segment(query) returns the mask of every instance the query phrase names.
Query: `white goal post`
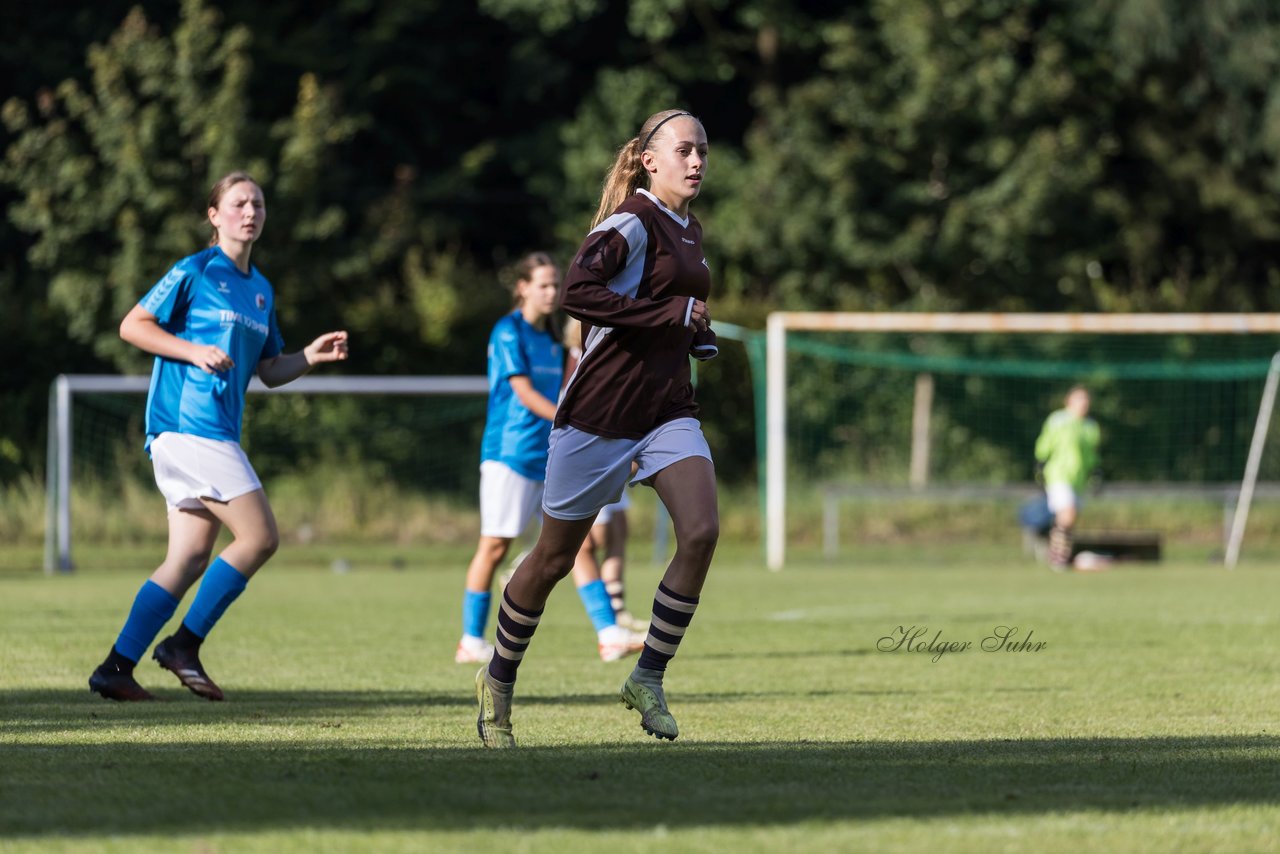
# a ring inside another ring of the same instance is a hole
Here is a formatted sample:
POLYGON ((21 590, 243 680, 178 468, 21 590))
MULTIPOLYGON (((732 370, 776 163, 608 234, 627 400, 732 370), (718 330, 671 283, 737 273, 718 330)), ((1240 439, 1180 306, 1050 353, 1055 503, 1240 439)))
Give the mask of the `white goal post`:
MULTIPOLYGON (((773 312, 768 317, 766 337, 766 558, 770 570, 781 570, 786 560, 786 462, 787 458, 786 365, 787 333, 794 331, 917 333, 1085 333, 1114 335, 1173 334, 1280 334, 1280 314, 1233 314, 945 313, 773 312)), ((1266 381, 1269 394, 1264 397, 1234 520, 1227 561, 1231 566, 1238 555, 1249 503, 1257 473, 1275 391, 1280 358, 1279 354, 1266 381)))
MULTIPOLYGON (((75 393, 147 393, 151 375, 72 375, 56 376, 50 388, 46 475, 46 515, 44 569, 48 572, 72 571, 71 508, 72 410, 75 393)), ((484 376, 308 376, 271 390, 254 377, 249 386, 250 393, 289 394, 396 395, 421 396, 446 395, 488 395, 488 378, 484 376)))

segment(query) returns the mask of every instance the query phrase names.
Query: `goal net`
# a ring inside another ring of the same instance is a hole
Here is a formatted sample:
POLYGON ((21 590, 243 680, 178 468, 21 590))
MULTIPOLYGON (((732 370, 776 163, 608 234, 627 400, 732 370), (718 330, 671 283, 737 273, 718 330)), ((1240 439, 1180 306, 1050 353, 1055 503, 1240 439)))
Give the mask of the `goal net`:
MULTIPOLYGON (((485 376, 389 376, 306 377, 271 391, 255 379, 249 387, 242 442, 270 495, 282 532, 300 538, 418 542, 459 541, 475 536, 472 523, 457 512, 461 507, 473 513, 478 486, 479 445, 486 412, 488 386, 485 376)), ((154 486, 149 459, 144 452, 144 403, 149 376, 63 375, 51 387, 46 499, 45 571, 73 567, 73 544, 114 544, 163 539, 166 525, 163 500, 154 486)))
MULTIPOLYGON (((767 558, 772 569, 782 567, 788 543, 836 551, 840 542, 917 543, 1009 538, 1018 504, 1036 493, 1033 449, 1043 422, 1076 383, 1088 387, 1103 438, 1101 489, 1086 496, 1082 526, 1154 529, 1181 541, 1221 549, 1230 530, 1272 357, 1280 347, 1280 319, 1274 315, 1002 315, 776 313, 769 320, 767 388, 767 558)), ((1271 537, 1278 527, 1266 500, 1276 497, 1280 454, 1261 455, 1254 495, 1262 501, 1250 523, 1251 536, 1271 537)))

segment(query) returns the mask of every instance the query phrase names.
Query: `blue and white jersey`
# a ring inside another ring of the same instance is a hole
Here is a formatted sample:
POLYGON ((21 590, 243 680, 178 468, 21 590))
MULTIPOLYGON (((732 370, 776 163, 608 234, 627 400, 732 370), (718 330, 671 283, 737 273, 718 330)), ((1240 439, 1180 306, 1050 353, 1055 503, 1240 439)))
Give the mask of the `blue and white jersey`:
POLYGON ((539 417, 522 404, 511 386, 510 379, 516 376, 528 376, 535 390, 552 402, 558 399, 563 373, 564 355, 562 347, 548 331, 535 329, 517 309, 499 320, 492 331, 488 347, 489 404, 481 451, 481 461, 500 461, 522 476, 538 481, 544 480, 552 422, 539 417))
POLYGON ((160 357, 155 359, 146 408, 147 445, 162 432, 187 433, 211 439, 239 442, 246 390, 260 360, 281 354, 284 344, 277 322, 272 285, 253 266, 246 275, 216 246, 180 260, 138 303, 157 318, 162 328, 185 341, 220 347, 235 362, 232 369, 211 375, 191 363, 160 357))

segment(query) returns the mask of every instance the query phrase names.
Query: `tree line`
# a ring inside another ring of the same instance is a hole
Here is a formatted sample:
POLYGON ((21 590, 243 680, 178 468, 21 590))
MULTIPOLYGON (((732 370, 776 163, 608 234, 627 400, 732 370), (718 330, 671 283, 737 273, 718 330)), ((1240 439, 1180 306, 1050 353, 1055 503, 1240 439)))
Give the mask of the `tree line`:
MULTIPOLYGON (((214 178, 245 167, 266 186, 270 221, 255 258, 280 292, 282 326, 297 341, 338 324, 352 330, 356 373, 479 373, 488 329, 508 302, 501 271, 524 251, 548 247, 566 262, 586 229, 607 163, 649 113, 676 104, 700 115, 711 139, 710 181, 695 210, 706 230, 715 317, 758 328, 771 309, 1118 311, 1259 311, 1280 309, 1280 11, 1268 0, 1114 0, 1085 4, 1044 0, 876 0, 857 4, 787 0, 476 0, 361 0, 312 9, 244 0, 121 3, 108 0, 67 12, 56 5, 6 10, 0 76, 11 82, 2 109, 0 320, 0 480, 39 470, 47 382, 60 371, 143 371, 146 360, 115 337, 119 317, 174 261, 206 244, 203 198, 214 178)), ((750 476, 755 450, 743 363, 712 368, 701 392, 724 451, 721 467, 729 476, 750 476)))

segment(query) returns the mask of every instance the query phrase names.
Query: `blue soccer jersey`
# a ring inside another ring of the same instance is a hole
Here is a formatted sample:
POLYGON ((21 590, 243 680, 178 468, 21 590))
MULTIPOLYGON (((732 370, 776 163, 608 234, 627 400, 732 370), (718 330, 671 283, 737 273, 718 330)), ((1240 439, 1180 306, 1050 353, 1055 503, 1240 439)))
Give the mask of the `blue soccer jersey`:
POLYGON ((500 319, 491 333, 488 349, 489 402, 481 452, 482 461, 499 461, 524 477, 538 481, 544 480, 552 422, 539 417, 522 404, 509 383, 513 376, 527 376, 536 390, 551 401, 557 401, 563 374, 563 349, 547 330, 540 331, 525 320, 517 309, 500 319))
POLYGON ((235 363, 230 370, 211 375, 191 363, 160 357, 155 359, 146 408, 147 445, 162 432, 186 433, 217 440, 239 441, 246 390, 260 360, 281 354, 284 344, 276 319, 273 288, 255 267, 245 274, 216 246, 180 260, 138 303, 157 318, 162 328, 186 341, 220 347, 235 363))

